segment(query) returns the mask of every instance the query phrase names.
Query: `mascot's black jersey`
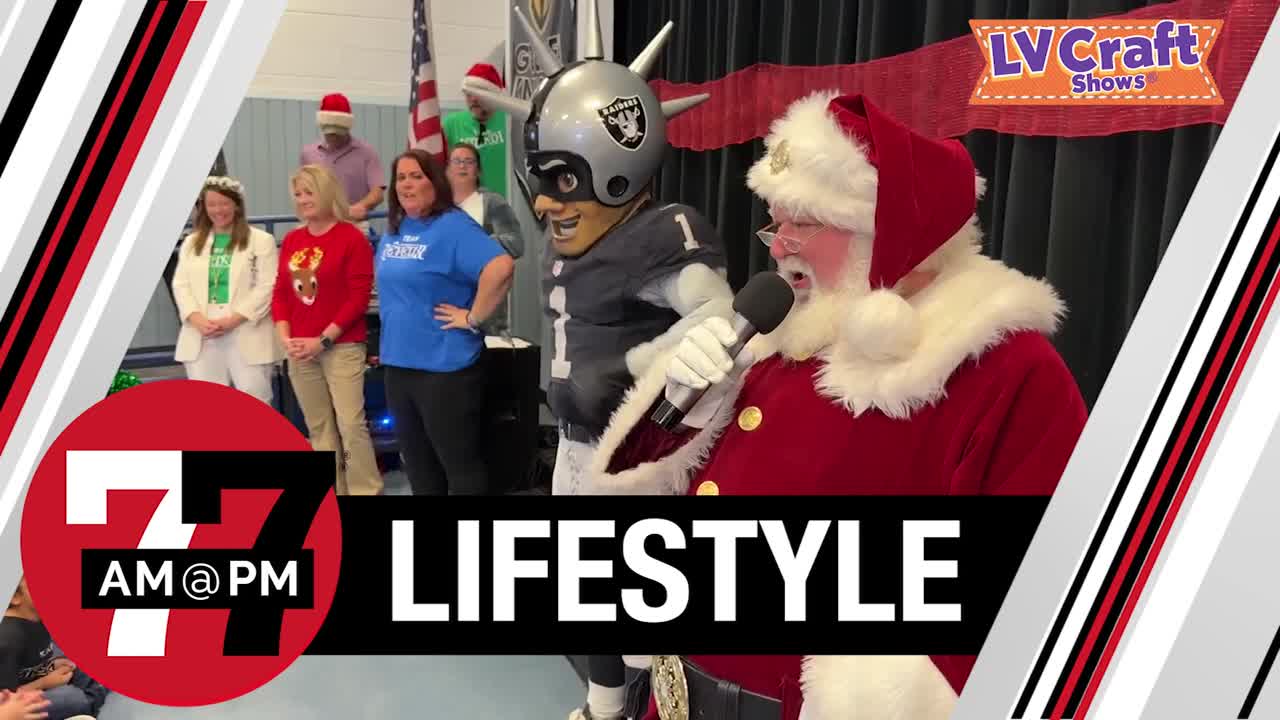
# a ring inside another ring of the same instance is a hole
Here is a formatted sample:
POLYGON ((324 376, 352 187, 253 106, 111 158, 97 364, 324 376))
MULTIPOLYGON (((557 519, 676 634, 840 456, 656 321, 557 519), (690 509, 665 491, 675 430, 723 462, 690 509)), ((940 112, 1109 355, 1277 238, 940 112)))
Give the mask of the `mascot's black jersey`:
POLYGON ((661 335, 679 319, 677 312, 639 299, 642 288, 689 265, 703 264, 717 270, 725 267, 724 252, 717 232, 703 216, 688 205, 648 205, 597 241, 585 254, 575 258, 559 256, 548 241, 543 263, 543 308, 552 329, 552 354, 548 403, 559 420, 583 426, 595 434, 601 433, 632 379, 624 366, 626 352, 661 335))

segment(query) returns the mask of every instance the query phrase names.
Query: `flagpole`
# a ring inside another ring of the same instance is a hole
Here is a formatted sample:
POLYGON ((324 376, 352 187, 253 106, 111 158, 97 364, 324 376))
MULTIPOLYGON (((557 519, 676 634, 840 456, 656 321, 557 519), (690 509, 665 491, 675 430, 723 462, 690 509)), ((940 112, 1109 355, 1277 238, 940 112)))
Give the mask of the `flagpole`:
POLYGON ((408 110, 408 147, 426 150, 442 163, 446 160, 447 144, 443 130, 443 118, 440 106, 434 56, 433 32, 429 0, 414 0, 414 26, 411 38, 410 83, 410 106, 408 110))

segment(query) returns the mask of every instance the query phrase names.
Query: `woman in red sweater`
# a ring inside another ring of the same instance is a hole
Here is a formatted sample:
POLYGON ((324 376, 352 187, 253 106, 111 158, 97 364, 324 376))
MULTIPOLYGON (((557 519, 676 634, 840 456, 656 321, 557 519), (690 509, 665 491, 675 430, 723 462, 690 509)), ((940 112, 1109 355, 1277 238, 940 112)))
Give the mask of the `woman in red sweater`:
POLYGON ((287 234, 282 244, 272 310, 277 331, 287 351, 289 377, 306 422, 313 449, 336 451, 338 462, 336 489, 339 494, 378 495, 383 487, 365 417, 364 392, 367 329, 366 312, 371 296, 373 252, 370 242, 348 219, 348 206, 342 187, 329 169, 310 164, 299 169, 290 179, 296 211, 303 225, 287 234))

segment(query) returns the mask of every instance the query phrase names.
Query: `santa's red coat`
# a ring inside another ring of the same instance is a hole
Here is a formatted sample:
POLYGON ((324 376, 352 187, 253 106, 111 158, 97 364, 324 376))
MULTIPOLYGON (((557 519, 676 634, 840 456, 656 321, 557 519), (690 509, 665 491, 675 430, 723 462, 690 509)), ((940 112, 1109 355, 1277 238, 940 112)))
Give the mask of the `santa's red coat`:
MULTIPOLYGON (((762 357, 747 371, 704 429, 671 435, 646 419, 664 385, 660 366, 641 378, 602 439, 597 469, 615 491, 734 495, 891 494, 895 495, 1052 494, 1086 420, 1086 409, 1071 374, 1044 334, 1055 326, 1060 307, 1048 287, 980 257, 966 265, 943 277, 913 307, 926 342, 895 358, 870 360, 844 347, 801 361, 769 353, 767 342, 752 343, 762 357)), ((935 656, 914 658, 765 656, 689 656, 688 661, 749 691, 783 700, 783 720, 795 720, 803 703, 807 718, 826 720, 856 716, 928 720, 947 717, 974 664, 974 656, 935 656)))

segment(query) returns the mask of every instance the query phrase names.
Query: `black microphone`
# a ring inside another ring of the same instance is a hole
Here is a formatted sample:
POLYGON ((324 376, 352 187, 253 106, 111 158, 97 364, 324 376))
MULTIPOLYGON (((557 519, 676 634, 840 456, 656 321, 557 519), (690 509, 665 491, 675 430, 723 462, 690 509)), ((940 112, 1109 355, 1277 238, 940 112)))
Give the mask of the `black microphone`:
MULTIPOLYGON (((794 302, 794 293, 789 283, 777 273, 767 271, 756 274, 735 298, 733 304, 735 314, 731 322, 738 341, 726 349, 731 358, 736 358, 748 342, 758 333, 769 334, 783 321, 790 311, 794 302)), ((679 386, 666 396, 651 417, 654 422, 669 431, 675 428, 684 418, 706 391, 679 386)))

